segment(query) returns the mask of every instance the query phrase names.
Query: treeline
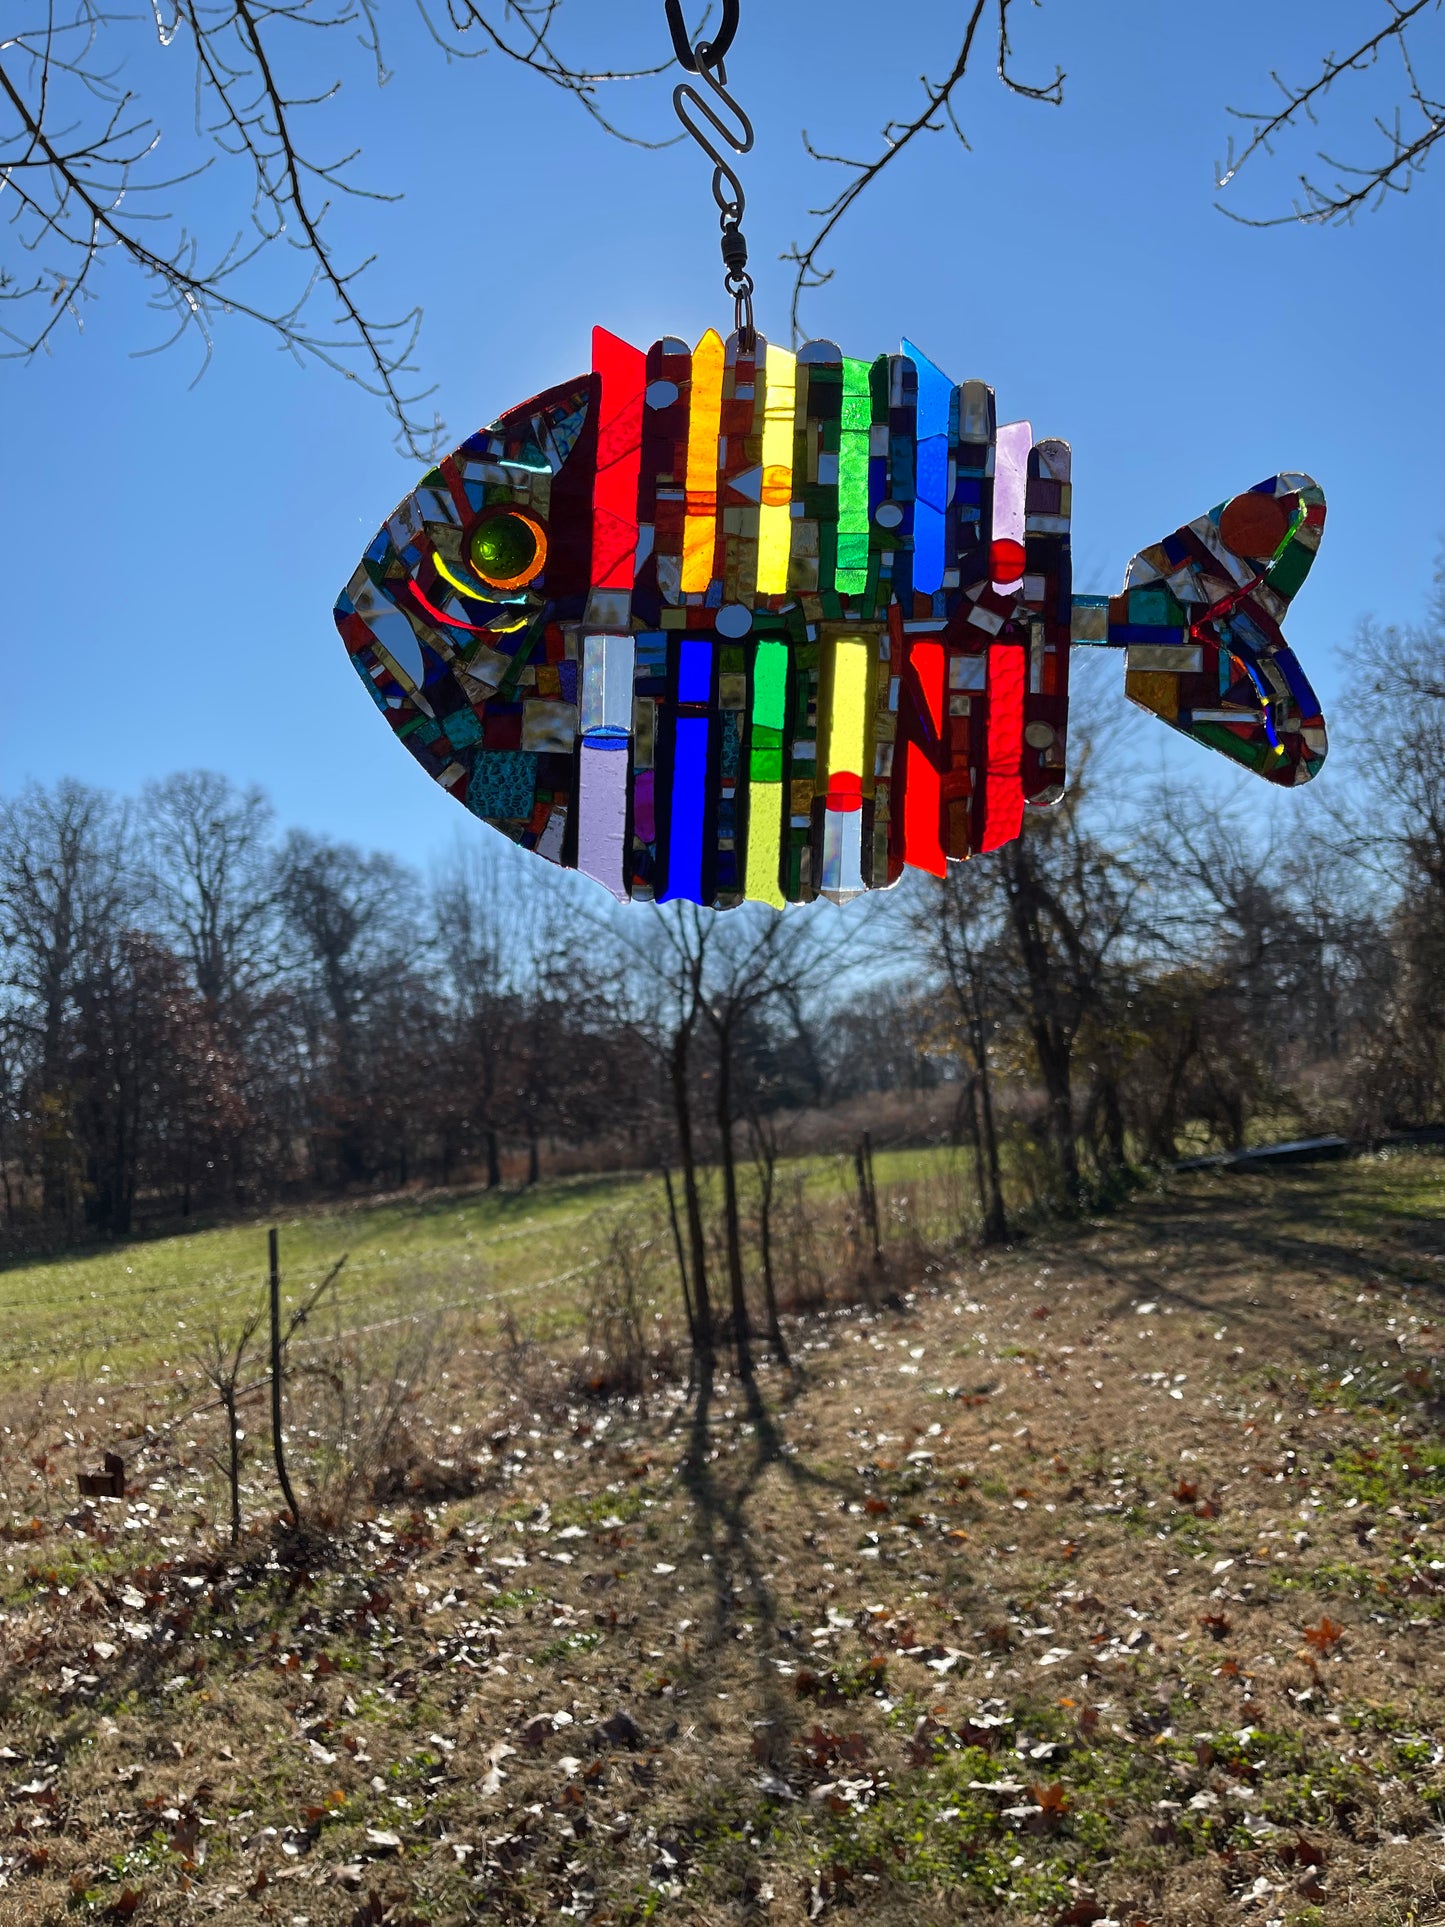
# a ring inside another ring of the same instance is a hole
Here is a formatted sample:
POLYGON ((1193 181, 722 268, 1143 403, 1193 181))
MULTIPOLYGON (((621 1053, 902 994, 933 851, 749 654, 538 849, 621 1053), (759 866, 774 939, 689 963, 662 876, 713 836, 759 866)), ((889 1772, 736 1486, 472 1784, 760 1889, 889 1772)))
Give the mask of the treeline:
POLYGON ((0 963, 5 985, 0 1157, 6 1225, 75 1235, 127 1235, 138 1217, 247 1205, 288 1193, 451 1179, 479 1170, 498 1182, 504 1150, 520 1146, 535 1176, 541 1139, 636 1133, 626 1095, 646 1066, 601 984, 589 995, 587 966, 548 943, 543 921, 509 898, 484 853, 425 882, 395 859, 296 831, 278 838, 267 799, 203 771, 152 784, 132 806, 70 780, 26 791, 5 805, 0 823, 0 963))
POLYGON ((130 1235, 139 1221, 235 1209, 289 1196, 433 1182, 533 1180, 550 1160, 578 1166, 668 1165, 680 1173, 679 1222, 700 1278, 708 1269, 698 1171, 719 1169, 721 1272, 741 1281, 737 1160, 747 1157, 765 1196, 783 1156, 883 1118, 894 1136, 942 1134, 970 1147, 980 1227, 1001 1237, 1021 1195, 1076 1209, 1141 1162, 1244 1141, 1258 1128, 1379 1131, 1440 1121, 1445 1096, 1445 622, 1417 631, 1366 631, 1355 649, 1351 705, 1326 778, 1304 799, 1251 788, 1232 813, 1182 793, 1166 808, 1126 808, 1085 756, 1069 798, 1003 851, 840 912, 825 904, 799 915, 603 909, 587 884, 514 857, 476 825, 453 860, 425 879, 392 858, 300 832, 279 835, 267 799, 203 771, 170 777, 127 804, 72 780, 25 790, 0 806, 0 1227, 10 1244, 130 1235))

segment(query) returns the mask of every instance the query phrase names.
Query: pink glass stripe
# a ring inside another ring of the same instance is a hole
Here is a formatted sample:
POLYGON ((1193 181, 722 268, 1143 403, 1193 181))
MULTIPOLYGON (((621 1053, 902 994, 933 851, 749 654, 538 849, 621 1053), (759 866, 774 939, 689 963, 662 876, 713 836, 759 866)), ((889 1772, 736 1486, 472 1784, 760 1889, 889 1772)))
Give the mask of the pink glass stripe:
POLYGON ((1029 456, 1034 442, 1030 423, 1023 421, 1000 425, 996 430, 992 536, 995 541, 1005 539, 1023 544, 1025 539, 1025 506, 1029 456))

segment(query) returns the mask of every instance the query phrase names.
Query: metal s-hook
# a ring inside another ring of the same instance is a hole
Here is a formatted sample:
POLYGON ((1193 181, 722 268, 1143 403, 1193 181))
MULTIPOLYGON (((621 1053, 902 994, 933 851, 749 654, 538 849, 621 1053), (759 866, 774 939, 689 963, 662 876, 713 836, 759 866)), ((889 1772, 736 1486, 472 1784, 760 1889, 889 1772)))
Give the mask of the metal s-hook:
POLYGON ((714 163, 713 193, 725 225, 730 217, 740 221, 745 207, 744 189, 736 172, 699 123, 690 116, 689 107, 696 107, 724 142, 737 154, 749 153, 754 143, 754 131, 747 115, 726 89, 726 73, 722 61, 717 61, 716 74, 707 66, 698 66, 698 76, 724 106, 736 117, 742 134, 734 133, 715 110, 711 102, 690 82, 679 83, 674 90, 674 107, 683 125, 714 163), (729 195, 722 192, 724 181, 730 190, 729 195))
POLYGON ((728 91, 724 58, 737 30, 740 0, 724 0, 722 27, 716 40, 687 45, 680 0, 665 0, 668 23, 680 63, 703 83, 718 103, 735 119, 738 132, 722 118, 711 100, 689 81, 680 82, 674 89, 674 106, 680 122, 714 164, 712 190, 721 218, 725 286, 735 300, 735 323, 740 345, 750 350, 755 340, 752 301, 754 283, 746 270, 747 246, 741 225, 746 204, 743 186, 736 170, 714 142, 703 123, 735 154, 747 154, 754 145, 754 130, 746 113, 728 91))

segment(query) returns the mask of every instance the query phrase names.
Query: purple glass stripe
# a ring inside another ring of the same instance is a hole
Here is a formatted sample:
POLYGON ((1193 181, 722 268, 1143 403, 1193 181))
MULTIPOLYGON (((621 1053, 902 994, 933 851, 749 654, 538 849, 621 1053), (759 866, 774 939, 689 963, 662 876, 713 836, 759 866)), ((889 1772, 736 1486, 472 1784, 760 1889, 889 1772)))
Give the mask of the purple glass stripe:
POLYGON ((1025 507, 1029 456, 1033 441, 1031 425, 1027 422, 1014 422, 1001 425, 996 429, 996 450, 992 535, 994 540, 1008 539, 1023 544, 1025 537, 1025 507))
POLYGON ((629 759, 626 741, 604 744, 583 742, 580 753, 579 788, 578 869, 603 885, 619 900, 628 899, 624 863, 629 759))

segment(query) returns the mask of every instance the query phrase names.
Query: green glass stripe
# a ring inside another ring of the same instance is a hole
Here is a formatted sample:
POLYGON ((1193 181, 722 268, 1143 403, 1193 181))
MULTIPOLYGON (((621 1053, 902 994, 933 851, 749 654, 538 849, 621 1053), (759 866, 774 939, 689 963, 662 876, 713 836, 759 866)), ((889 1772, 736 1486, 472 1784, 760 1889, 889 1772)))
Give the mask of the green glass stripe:
POLYGON ((1182 732, 1258 773, 1266 772, 1279 760, 1273 748, 1263 739, 1255 737, 1241 739, 1225 726, 1211 723, 1198 723, 1183 728, 1182 732))
POLYGON ((1313 564, 1314 552, 1298 542, 1291 542, 1269 570, 1267 578, 1268 587, 1287 599, 1292 598, 1303 583, 1313 564))
POLYGON ((867 570, 869 433, 872 417, 871 366, 863 361, 845 357, 839 456, 838 565, 834 585, 840 594, 860 594, 866 586, 867 570))
POLYGON ((758 645, 754 659, 752 703, 752 721, 755 729, 783 730, 785 719, 789 652, 786 644, 778 642, 763 642, 758 645))

